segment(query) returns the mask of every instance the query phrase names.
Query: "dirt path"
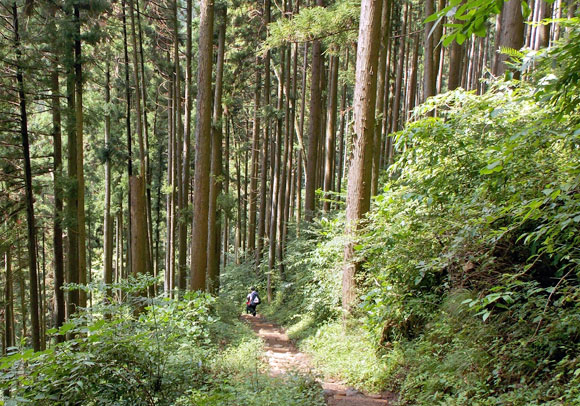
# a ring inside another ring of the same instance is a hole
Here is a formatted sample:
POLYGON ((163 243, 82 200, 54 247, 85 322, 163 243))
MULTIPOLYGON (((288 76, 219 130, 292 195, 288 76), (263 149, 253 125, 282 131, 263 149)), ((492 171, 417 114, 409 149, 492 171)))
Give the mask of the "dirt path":
MULTIPOLYGON (((307 356, 296 349, 292 342, 280 327, 266 320, 259 315, 256 317, 245 315, 242 317, 265 343, 265 356, 270 367, 270 373, 275 376, 279 376, 291 371, 296 371, 304 373, 308 373, 313 371, 307 356)), ((327 406, 384 406, 389 405, 389 401, 378 395, 366 395, 353 389, 348 388, 339 382, 325 381, 321 382, 325 395, 327 406)))

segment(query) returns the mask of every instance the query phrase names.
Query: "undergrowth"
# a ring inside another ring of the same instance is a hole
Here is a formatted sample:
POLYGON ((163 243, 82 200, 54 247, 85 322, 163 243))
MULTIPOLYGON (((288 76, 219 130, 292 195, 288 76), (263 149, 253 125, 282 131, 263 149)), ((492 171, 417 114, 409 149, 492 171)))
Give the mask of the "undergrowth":
POLYGON ((277 275, 276 295, 266 314, 286 326, 289 333, 311 357, 321 372, 361 389, 398 391, 400 404, 429 405, 580 405, 580 216, 580 136, 578 104, 569 96, 580 88, 574 68, 580 49, 580 32, 577 19, 568 39, 537 59, 531 82, 494 82, 484 96, 459 90, 434 97, 416 111, 417 117, 395 138, 398 158, 387 174, 383 192, 376 197, 355 250, 364 267, 358 276, 360 305, 345 323, 340 309, 344 219, 339 212, 318 220, 288 244, 284 275, 277 275), (424 117, 428 111, 437 111, 437 117, 424 117))
MULTIPOLYGON (((9 356, 0 359, 0 404, 7 406, 29 404, 40 405, 120 405, 135 406, 144 405, 219 406, 231 404, 266 405, 310 406, 323 404, 321 387, 311 378, 306 376, 292 376, 285 380, 269 378, 267 367, 263 361, 263 343, 246 324, 239 320, 240 308, 229 296, 216 298, 203 294, 187 294, 181 299, 158 298, 97 305, 82 312, 58 330, 51 330, 51 334, 67 335, 69 339, 42 352, 25 351, 13 347, 9 356), (142 308, 140 315, 135 315, 135 308, 142 308)), ((127 286, 133 291, 137 283, 132 280, 127 286)))

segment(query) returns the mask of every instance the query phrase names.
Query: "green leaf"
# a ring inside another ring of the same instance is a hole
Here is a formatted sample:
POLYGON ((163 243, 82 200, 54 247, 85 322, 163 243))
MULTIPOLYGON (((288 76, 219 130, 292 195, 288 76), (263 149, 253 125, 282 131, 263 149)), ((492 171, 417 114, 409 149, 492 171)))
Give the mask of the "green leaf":
POLYGON ((489 164, 484 168, 480 170, 480 174, 484 175, 489 174, 496 172, 501 172, 503 168, 502 162, 500 159, 489 164))

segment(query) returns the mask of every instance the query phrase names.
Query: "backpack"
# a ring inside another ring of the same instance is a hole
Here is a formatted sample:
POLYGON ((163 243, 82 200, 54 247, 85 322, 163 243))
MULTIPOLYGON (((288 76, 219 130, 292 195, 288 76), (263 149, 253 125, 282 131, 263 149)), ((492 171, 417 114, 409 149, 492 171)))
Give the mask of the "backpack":
POLYGON ((255 294, 252 300, 252 304, 260 304, 261 302, 260 298, 259 298, 258 294, 255 294))

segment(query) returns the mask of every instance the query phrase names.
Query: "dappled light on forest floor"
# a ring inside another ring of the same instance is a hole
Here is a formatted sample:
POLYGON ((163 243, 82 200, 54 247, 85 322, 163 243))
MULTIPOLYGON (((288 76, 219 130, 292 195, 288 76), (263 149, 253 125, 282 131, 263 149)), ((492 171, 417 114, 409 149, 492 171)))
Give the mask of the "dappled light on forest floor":
MULTIPOLYGON (((270 375, 277 377, 290 373, 311 374, 315 373, 310 363, 308 356, 298 350, 283 329, 275 324, 268 321, 261 315, 254 317, 250 315, 243 315, 242 319, 250 325, 252 329, 264 342, 264 357, 270 368, 270 375)), ((367 395, 333 380, 320 377, 319 382, 323 388, 326 401, 329 406, 367 406, 390 405, 388 398, 392 398, 392 394, 372 395, 367 395)))

